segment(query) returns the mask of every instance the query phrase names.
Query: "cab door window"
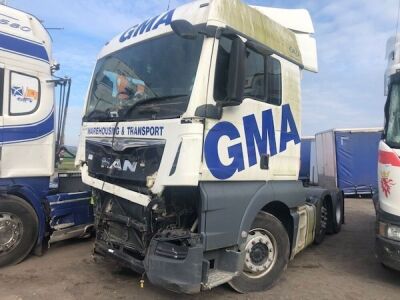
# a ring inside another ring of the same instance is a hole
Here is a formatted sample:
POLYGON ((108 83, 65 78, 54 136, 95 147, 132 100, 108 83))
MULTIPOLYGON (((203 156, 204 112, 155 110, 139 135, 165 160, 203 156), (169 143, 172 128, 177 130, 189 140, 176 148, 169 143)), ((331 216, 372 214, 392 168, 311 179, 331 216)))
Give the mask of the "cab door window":
POLYGON ((40 100, 40 82, 38 78, 25 74, 17 72, 11 71, 10 74, 10 81, 9 110, 9 115, 23 115, 30 114, 37 110, 40 100))
MULTIPOLYGON (((282 102, 282 80, 281 65, 279 60, 269 55, 257 51, 251 47, 247 47, 246 55, 245 72, 244 97, 264 102, 270 104, 279 106, 282 102)), ((232 40, 223 36, 220 40, 217 58, 214 85, 214 99, 222 101, 226 99, 227 93, 228 74, 232 40)))
POLYGON ((265 56, 253 50, 248 48, 247 51, 245 78, 244 95, 245 97, 265 101, 266 90, 265 73, 266 64, 265 61, 265 56))
POLYGON ((282 101, 282 79, 281 66, 280 61, 273 57, 269 56, 267 58, 267 97, 266 99, 268 103, 275 105, 281 105, 282 101))

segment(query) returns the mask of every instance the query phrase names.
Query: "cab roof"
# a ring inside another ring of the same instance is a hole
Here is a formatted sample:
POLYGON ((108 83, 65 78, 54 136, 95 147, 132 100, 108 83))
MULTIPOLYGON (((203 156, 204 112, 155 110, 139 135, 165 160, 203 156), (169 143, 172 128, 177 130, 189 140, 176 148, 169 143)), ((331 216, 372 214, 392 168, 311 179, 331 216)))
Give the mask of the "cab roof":
POLYGON ((9 43, 8 37, 22 41, 20 40, 27 42, 25 48, 30 45, 38 45, 46 51, 48 61, 51 61, 51 54, 52 42, 51 37, 38 18, 30 14, 15 8, 0 4, 0 34, 5 37, 5 42, 9 43))
POLYGON ((259 7, 252 7, 238 0, 197 0, 147 20, 140 24, 135 25, 113 39, 102 49, 99 55, 99 59, 111 53, 139 42, 172 31, 170 24, 174 20, 183 19, 189 21, 192 25, 205 24, 229 28, 235 31, 243 37, 259 42, 273 52, 303 68, 313 71, 317 71, 315 39, 305 41, 304 36, 310 36, 314 31, 310 17, 307 11, 303 10, 289 14, 282 12, 287 10, 274 11, 269 9, 264 11, 259 7), (293 16, 297 16, 296 22, 288 22, 289 18, 293 18, 293 16), (275 21, 270 17, 276 15, 275 21), (285 27, 286 24, 289 28, 285 27))

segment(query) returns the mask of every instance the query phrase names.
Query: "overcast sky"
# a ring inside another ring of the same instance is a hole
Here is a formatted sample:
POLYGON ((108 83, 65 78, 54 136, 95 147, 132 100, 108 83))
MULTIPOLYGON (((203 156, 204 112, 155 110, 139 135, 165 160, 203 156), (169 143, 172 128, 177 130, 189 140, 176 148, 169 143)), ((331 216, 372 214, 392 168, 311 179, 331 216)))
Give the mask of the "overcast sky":
MULTIPOLYGON (((318 74, 310 74, 305 72, 302 86, 303 90, 303 135, 312 135, 317 132, 331 128, 370 127, 382 126, 384 98, 383 74, 386 66, 385 57, 386 40, 395 33, 398 0, 338 0, 334 1, 316 0, 246 0, 251 4, 285 8, 307 8, 311 13, 316 31, 320 70, 318 74)), ((70 145, 76 145, 78 140, 81 112, 91 73, 95 63, 97 54, 103 45, 114 36, 131 26, 152 16, 158 15, 167 9, 168 0, 52 0, 8 0, 7 4, 34 14, 43 21, 46 27, 64 27, 63 31, 51 31, 54 43, 54 56, 61 65, 62 69, 58 74, 71 76, 73 81, 71 96, 71 103, 66 131, 66 142, 70 145)), ((170 7, 174 8, 190 0, 171 0, 170 7)))

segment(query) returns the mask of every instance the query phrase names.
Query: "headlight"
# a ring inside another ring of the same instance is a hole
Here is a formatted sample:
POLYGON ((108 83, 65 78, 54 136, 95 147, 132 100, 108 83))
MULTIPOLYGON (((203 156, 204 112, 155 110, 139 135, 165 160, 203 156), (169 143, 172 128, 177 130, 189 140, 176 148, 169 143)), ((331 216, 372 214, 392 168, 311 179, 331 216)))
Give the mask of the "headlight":
POLYGON ((379 235, 380 235, 389 239, 400 241, 400 227, 395 225, 379 222, 379 226, 378 231, 379 235))

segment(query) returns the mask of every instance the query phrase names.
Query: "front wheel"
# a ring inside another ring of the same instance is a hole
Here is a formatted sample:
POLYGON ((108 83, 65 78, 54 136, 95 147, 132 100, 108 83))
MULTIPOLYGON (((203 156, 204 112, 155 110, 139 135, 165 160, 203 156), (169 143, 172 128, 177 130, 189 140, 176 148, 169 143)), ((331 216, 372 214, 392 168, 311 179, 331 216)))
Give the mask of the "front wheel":
POLYGON ((270 214, 264 212, 260 212, 253 223, 246 241, 242 247, 242 251, 245 251, 244 255, 244 267, 240 274, 229 282, 232 288, 241 293, 262 291, 270 288, 276 283, 287 266, 289 259, 290 245, 288 235, 282 223, 277 218, 270 214))
POLYGON ((38 231, 38 218, 33 208, 24 200, 15 196, 9 195, 4 196, 0 196, 0 267, 12 264, 16 264, 23 260, 27 256, 34 246, 37 239, 38 231))

